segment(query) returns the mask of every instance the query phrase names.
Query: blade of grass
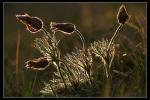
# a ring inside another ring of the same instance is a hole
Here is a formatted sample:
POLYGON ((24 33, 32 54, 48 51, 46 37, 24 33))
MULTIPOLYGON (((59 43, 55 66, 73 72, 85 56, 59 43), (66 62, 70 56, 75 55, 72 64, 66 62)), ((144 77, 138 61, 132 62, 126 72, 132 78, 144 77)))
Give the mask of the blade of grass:
POLYGON ((19 58, 19 54, 20 40, 20 32, 18 32, 17 44, 16 53, 16 94, 20 93, 19 92, 19 76, 18 78, 19 72, 19 64, 18 66, 19 58))
POLYGON ((33 83, 31 90, 31 95, 33 92, 36 81, 38 72, 36 71, 35 77, 33 83))

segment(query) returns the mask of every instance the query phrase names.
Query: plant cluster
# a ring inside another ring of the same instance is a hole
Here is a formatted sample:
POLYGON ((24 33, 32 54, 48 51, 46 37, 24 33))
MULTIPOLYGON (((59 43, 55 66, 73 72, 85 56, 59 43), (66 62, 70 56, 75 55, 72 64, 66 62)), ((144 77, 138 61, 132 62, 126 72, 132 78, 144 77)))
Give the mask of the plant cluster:
MULTIPOLYGON (((55 97, 63 96, 67 96, 71 95, 78 96, 84 96, 89 93, 96 90, 97 89, 101 88, 101 83, 103 82, 99 78, 102 72, 103 74, 104 72, 103 80, 104 79, 103 91, 103 96, 110 96, 112 95, 111 90, 112 92, 112 69, 113 61, 114 61, 118 46, 115 42, 117 36, 120 30, 128 21, 130 17, 128 14, 124 5, 121 5, 118 12, 117 17, 117 18, 119 24, 114 34, 110 40, 108 39, 104 39, 97 41, 96 41, 89 46, 86 46, 85 43, 86 42, 82 34, 73 23, 62 23, 50 22, 50 28, 51 32, 48 32, 44 27, 43 21, 40 18, 31 16, 29 14, 17 15, 16 16, 19 21, 25 25, 27 30, 34 34, 35 34, 40 31, 44 32, 43 33, 43 36, 34 40, 34 44, 36 48, 40 51, 42 55, 41 57, 37 59, 33 59, 26 62, 26 68, 37 71, 46 70, 48 67, 53 66, 58 70, 54 72, 53 73, 53 78, 48 81, 50 82, 44 82, 45 86, 40 92, 44 95, 57 96, 55 97), (82 44, 82 48, 76 48, 72 53, 68 53, 64 56, 62 57, 60 50, 58 46, 60 41, 56 38, 55 33, 59 31, 65 35, 69 35, 76 34, 80 37, 82 44), (99 65, 94 66, 95 59, 98 59, 99 65)), ((119 73, 124 73, 122 72, 116 71, 119 73)))

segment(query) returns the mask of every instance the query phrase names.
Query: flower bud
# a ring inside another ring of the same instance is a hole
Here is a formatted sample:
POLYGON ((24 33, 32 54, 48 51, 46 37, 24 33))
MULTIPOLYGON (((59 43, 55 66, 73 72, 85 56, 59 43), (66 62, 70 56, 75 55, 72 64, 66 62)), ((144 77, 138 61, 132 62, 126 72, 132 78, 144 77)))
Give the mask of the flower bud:
POLYGON ((123 3, 119 9, 117 16, 118 21, 120 24, 124 24, 129 20, 129 16, 126 10, 125 5, 123 5, 123 3))
POLYGON ((69 34, 67 35, 73 34, 76 28, 74 24, 70 23, 61 23, 51 22, 50 25, 50 29, 53 31, 59 31, 65 34, 69 34))
POLYGON ((22 23, 26 25, 27 30, 31 32, 32 33, 36 33, 41 30, 41 29, 43 26, 43 22, 40 18, 36 17, 32 17, 27 14, 22 14, 24 15, 16 15, 17 19, 22 23))

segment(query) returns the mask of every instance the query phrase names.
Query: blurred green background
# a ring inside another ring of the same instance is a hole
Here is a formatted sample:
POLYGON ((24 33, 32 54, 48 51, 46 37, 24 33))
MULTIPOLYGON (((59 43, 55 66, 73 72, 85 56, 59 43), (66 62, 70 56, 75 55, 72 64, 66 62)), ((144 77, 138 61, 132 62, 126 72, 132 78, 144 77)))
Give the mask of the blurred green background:
MULTIPOLYGON (((29 13, 29 15, 38 17, 42 19, 44 23, 45 28, 49 31, 49 24, 51 21, 56 22, 69 22, 75 24, 78 30, 80 30, 84 37, 86 41, 86 45, 89 46, 89 44, 106 37, 110 39, 118 25, 116 16, 121 3, 4 3, 4 96, 39 96, 39 91, 42 86, 39 80, 37 84, 34 89, 34 93, 32 94, 30 93, 34 78, 36 72, 29 70, 24 69, 25 61, 32 59, 37 58, 41 56, 40 52, 33 47, 34 39, 41 36, 42 32, 36 34, 32 34, 26 30, 24 25, 18 22, 15 16, 17 14, 29 13), (16 50, 18 37, 18 33, 20 33, 19 61, 18 66, 19 64, 18 71, 18 82, 16 85, 16 50)), ((146 24, 147 20, 146 11, 146 3, 124 3, 127 9, 127 12, 131 15, 131 19, 129 22, 133 24, 138 27, 144 26, 143 27, 146 33, 146 24)), ((58 32, 56 38, 61 39, 60 46, 61 51, 65 56, 65 54, 74 50, 75 46, 80 47, 82 46, 81 42, 78 36, 75 34, 68 36, 58 32)), ((119 37, 125 37, 121 39, 127 38, 131 43, 127 43, 130 47, 130 44, 136 45, 141 41, 136 37, 139 33, 136 28, 130 27, 126 25, 122 31, 119 37)), ((146 47, 146 34, 143 34, 142 33, 142 37, 146 47)))

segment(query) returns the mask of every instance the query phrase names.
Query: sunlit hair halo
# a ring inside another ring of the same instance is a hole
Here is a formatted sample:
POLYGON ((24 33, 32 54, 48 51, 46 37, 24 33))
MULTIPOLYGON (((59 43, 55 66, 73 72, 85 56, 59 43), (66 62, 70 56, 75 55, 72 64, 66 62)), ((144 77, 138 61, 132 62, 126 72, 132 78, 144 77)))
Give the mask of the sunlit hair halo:
POLYGON ((38 70, 44 70, 48 67, 50 63, 50 59, 49 59, 46 57, 40 57, 40 58, 27 61, 26 63, 25 61, 26 65, 25 67, 29 69, 38 70))
MULTIPOLYGON (((104 91, 104 95, 106 96, 110 96, 112 95, 111 90, 113 89, 112 86, 112 78, 113 80, 112 67, 113 63, 117 49, 116 50, 117 44, 116 45, 115 42, 116 38, 119 33, 120 29, 126 24, 130 17, 128 14, 124 5, 121 5, 118 12, 117 16, 118 24, 119 24, 116 30, 110 40, 106 39, 102 39, 102 41, 98 41, 93 43, 91 43, 91 47, 85 48, 85 40, 83 36, 76 26, 74 24, 70 23, 64 23, 50 22, 50 29, 52 33, 50 33, 45 29, 43 25, 43 21, 39 18, 30 16, 27 14, 20 15, 16 15, 17 19, 26 26, 27 30, 28 30, 32 33, 35 33, 41 30, 44 32, 43 37, 37 38, 34 40, 35 44, 35 46, 43 55, 43 56, 37 59, 33 59, 26 62, 25 68, 34 70, 35 71, 39 71, 47 69, 49 67, 55 67, 57 71, 53 73, 53 76, 49 83, 45 84, 45 86, 42 91, 39 91, 44 94, 53 92, 54 95, 57 96, 57 86, 59 90, 60 89, 60 85, 67 90, 68 89, 74 89, 78 94, 78 90, 82 85, 82 83, 88 83, 88 80, 90 85, 90 90, 97 83, 99 84, 101 82, 97 82, 97 75, 99 78, 100 74, 99 73, 101 67, 103 72, 104 70, 104 74, 102 73, 102 77, 100 78, 107 78, 106 80, 104 79, 104 91), (75 53, 74 51, 70 54, 66 54, 66 56, 61 55, 61 52, 58 45, 59 41, 56 37, 56 32, 60 32, 67 36, 68 35, 77 34, 80 38, 82 42, 83 46, 83 49, 81 49, 77 48, 75 53), (100 66, 98 69, 97 66, 97 61, 100 61, 100 66), (98 58, 101 60, 99 60, 94 58, 98 58), (69 87, 72 86, 72 88, 69 87), (96 63, 95 62, 96 59, 96 63)), ((84 88, 85 92, 86 90, 85 86, 84 88)))
POLYGON ((33 17, 26 13, 21 15, 16 15, 17 19, 22 23, 26 25, 26 29, 32 33, 36 33, 42 29, 43 27, 43 22, 40 18, 36 17, 33 17))
POLYGON ((126 10, 125 4, 124 6, 123 3, 120 7, 117 15, 118 23, 123 24, 124 24, 128 21, 129 21, 130 16, 128 14, 126 10))
POLYGON ((70 23, 62 23, 50 22, 50 29, 53 31, 59 31, 65 34, 68 34, 69 35, 74 33, 76 29, 76 26, 74 24, 70 23))
POLYGON ((79 30, 77 30, 76 26, 74 24, 70 23, 62 23, 50 22, 50 29, 54 32, 55 32, 59 31, 65 34, 70 35, 74 33, 78 33, 77 34, 80 38, 82 42, 84 52, 85 50, 85 40, 83 36, 79 30))

